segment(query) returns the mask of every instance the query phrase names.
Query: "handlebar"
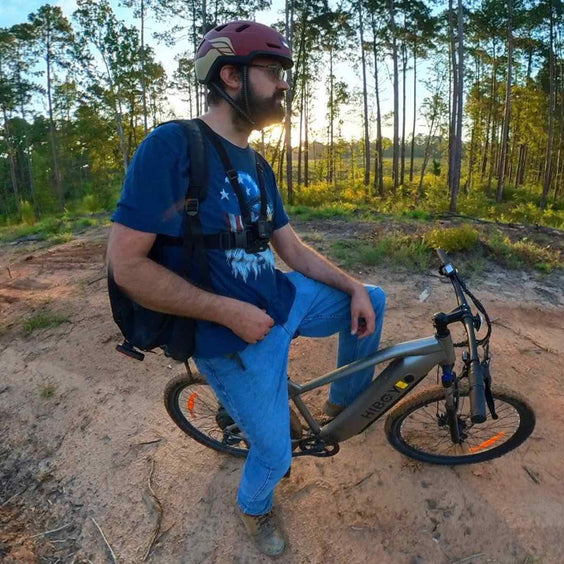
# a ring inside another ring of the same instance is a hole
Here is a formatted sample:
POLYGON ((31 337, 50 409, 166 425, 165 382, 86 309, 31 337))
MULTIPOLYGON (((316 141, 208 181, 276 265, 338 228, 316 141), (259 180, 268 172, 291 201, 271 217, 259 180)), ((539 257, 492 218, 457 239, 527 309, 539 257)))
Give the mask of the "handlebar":
POLYGON ((471 309, 466 300, 464 292, 466 288, 464 284, 459 277, 458 273, 451 260, 443 249, 436 249, 437 254, 441 262, 441 266, 439 272, 449 278, 453 286, 461 312, 461 316, 460 320, 464 325, 467 336, 467 340, 469 352, 469 366, 468 375, 470 390, 471 419, 473 423, 482 423, 486 421, 486 410, 485 387, 483 374, 477 347, 478 346, 474 329, 474 321, 471 309))

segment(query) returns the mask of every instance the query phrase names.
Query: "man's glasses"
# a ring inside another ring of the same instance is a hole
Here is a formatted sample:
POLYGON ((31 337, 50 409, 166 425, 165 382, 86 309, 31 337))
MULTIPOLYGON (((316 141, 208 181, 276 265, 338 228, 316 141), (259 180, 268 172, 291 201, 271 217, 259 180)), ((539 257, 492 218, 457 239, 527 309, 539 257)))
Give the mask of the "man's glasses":
POLYGON ((249 67, 253 67, 265 69, 276 79, 279 81, 282 81, 286 79, 286 70, 280 65, 274 64, 270 65, 252 64, 249 67))

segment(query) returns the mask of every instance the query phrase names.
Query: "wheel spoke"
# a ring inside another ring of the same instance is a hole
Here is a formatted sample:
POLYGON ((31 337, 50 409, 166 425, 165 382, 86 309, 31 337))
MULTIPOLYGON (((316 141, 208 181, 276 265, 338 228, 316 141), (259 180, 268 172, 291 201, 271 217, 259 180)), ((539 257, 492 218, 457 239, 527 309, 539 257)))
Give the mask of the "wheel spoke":
POLYGON ((188 427, 193 431, 187 433, 195 438, 201 435, 208 447, 214 445, 209 443, 216 443, 218 450, 230 450, 239 453, 248 450, 248 443, 236 424, 228 425, 225 429, 221 429, 217 423, 216 418, 220 404, 217 399, 213 390, 207 383, 199 383, 195 382, 184 386, 175 396, 175 402, 180 415, 184 420, 181 428, 188 427))

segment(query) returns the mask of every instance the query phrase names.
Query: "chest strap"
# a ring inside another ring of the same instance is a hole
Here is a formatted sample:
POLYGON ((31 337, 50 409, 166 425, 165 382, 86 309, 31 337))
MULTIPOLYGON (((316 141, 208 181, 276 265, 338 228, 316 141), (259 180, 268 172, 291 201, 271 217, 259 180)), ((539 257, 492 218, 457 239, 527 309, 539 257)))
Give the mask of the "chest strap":
MULTIPOLYGON (((247 202, 244 197, 238 178, 238 173, 233 167, 230 161, 225 148, 219 136, 206 124, 202 120, 197 119, 202 129, 216 150, 224 167, 227 176, 237 198, 245 227, 250 226, 252 222, 250 210, 247 202)), ((267 221, 267 195, 264 183, 264 170, 257 153, 253 151, 257 173, 261 202, 260 208, 259 221, 267 221)))

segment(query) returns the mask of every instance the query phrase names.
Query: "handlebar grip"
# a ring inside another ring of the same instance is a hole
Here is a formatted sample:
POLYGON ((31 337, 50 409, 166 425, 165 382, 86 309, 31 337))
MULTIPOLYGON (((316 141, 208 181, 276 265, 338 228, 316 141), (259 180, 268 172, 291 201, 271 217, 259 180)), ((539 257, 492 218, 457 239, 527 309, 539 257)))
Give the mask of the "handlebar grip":
POLYGON ((485 388, 481 365, 478 360, 473 360, 470 366, 468 375, 470 387, 470 397, 471 417, 472 423, 482 423, 486 421, 486 411, 485 388))
POLYGON ((451 261, 446 252, 442 249, 437 247, 436 252, 443 265, 448 264, 446 263, 451 263, 451 261))

